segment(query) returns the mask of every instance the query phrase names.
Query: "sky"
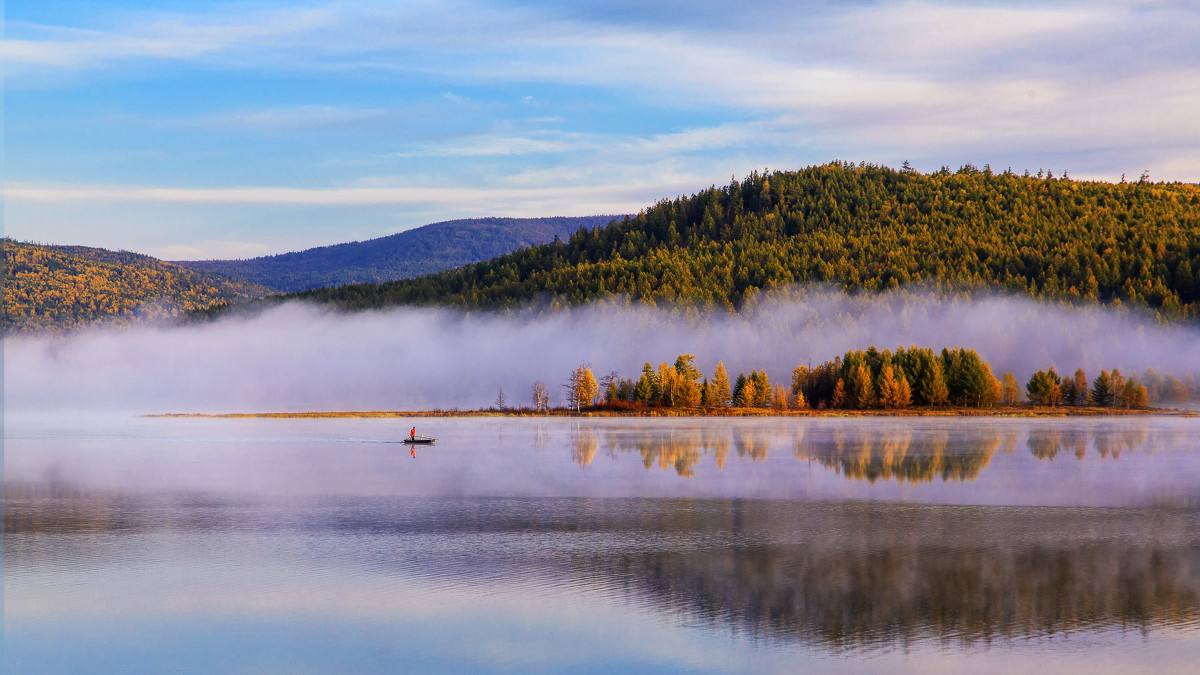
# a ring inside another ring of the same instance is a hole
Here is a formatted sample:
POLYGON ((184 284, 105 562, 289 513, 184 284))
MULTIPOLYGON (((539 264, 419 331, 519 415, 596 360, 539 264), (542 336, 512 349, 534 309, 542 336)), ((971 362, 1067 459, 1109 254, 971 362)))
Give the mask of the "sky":
POLYGON ((707 2, 702 0, 538 2, 395 2, 316 0, 309 2, 6 0, 4 32, 4 232, 16 239, 131 249, 170 259, 253 256, 388 234, 439 220, 479 216, 544 216, 634 212, 660 199, 687 194, 758 169, 790 169, 837 159, 934 169, 968 163, 1111 180, 1148 171, 1152 179, 1200 181, 1200 2, 707 2))

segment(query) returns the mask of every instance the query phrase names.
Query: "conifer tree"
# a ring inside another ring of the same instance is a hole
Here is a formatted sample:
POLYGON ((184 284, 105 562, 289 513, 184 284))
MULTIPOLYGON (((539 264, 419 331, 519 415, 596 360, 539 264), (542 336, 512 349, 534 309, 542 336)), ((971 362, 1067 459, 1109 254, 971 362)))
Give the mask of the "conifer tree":
POLYGON ((830 402, 830 405, 835 408, 843 408, 847 406, 848 400, 844 378, 838 378, 834 387, 830 402))
POLYGON ((897 380, 897 384, 894 402, 896 408, 904 408, 909 407, 912 403, 912 395, 911 388, 906 375, 901 371, 897 380))
POLYGON ((926 396, 929 405, 935 406, 948 404, 949 399, 949 391, 944 376, 940 360, 934 359, 931 366, 926 396))
POLYGON ((634 388, 634 395, 635 401, 644 405, 657 405, 659 397, 659 391, 657 378, 650 363, 645 361, 641 375, 634 388))
POLYGON ((699 406, 701 402, 701 372, 694 366, 694 354, 682 354, 677 357, 674 365, 678 390, 676 405, 691 408, 699 406))
POLYGON ((849 391, 849 402, 853 407, 862 408, 869 408, 875 404, 875 393, 870 368, 864 363, 860 363, 851 370, 847 383, 849 391))
POLYGON ((659 364, 657 373, 657 377, 659 388, 659 404, 668 407, 674 407, 678 402, 680 398, 680 378, 674 368, 664 362, 659 364))
POLYGON ((726 407, 730 405, 732 401, 729 378, 723 361, 718 361, 714 373, 712 384, 714 396, 710 400, 710 405, 716 407, 726 407))
POLYGON ((753 382, 755 395, 753 399, 753 405, 757 407, 770 407, 772 399, 772 386, 765 371, 761 370, 756 370, 751 373, 749 380, 753 382))
POLYGON ((1109 407, 1113 405, 1115 397, 1112 388, 1112 384, 1108 370, 1102 370, 1099 376, 1096 377, 1092 384, 1089 398, 1091 403, 1096 406, 1109 407))
POLYGON ((1074 374, 1075 405, 1086 405, 1088 401, 1088 382, 1085 374, 1082 369, 1077 369, 1074 374))
POLYGON ((882 407, 887 408, 894 408, 899 407, 896 402, 898 395, 898 385, 893 366, 887 365, 882 368, 879 380, 879 402, 882 407))
POLYGON ((799 410, 807 409, 809 406, 803 391, 798 390, 792 392, 792 404, 794 409, 799 410))
POLYGON ((752 378, 745 378, 744 380, 740 376, 739 379, 743 381, 735 402, 735 406, 740 408, 755 407, 758 399, 758 395, 755 383, 752 378))

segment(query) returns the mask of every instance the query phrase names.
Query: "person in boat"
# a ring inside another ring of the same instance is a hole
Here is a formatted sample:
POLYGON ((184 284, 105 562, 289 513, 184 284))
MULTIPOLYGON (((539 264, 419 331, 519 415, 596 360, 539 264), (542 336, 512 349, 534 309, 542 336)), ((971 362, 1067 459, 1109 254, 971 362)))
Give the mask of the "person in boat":
POLYGON ((417 439, 416 438, 416 430, 415 426, 410 429, 409 436, 409 441, 417 439))

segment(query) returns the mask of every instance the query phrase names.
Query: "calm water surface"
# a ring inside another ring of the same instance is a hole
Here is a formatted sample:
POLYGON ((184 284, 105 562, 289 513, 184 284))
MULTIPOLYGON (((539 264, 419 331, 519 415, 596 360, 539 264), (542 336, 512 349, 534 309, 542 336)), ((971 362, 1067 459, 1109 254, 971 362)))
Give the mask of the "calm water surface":
POLYGON ((1200 661, 1200 420, 1173 418, 1045 420, 966 419, 636 420, 429 419, 416 426, 441 440, 413 456, 395 440, 409 423, 377 420, 169 420, 119 417, 69 420, 9 417, 5 432, 3 667, 13 673, 570 671, 577 672, 1022 672, 1193 672, 1200 661))

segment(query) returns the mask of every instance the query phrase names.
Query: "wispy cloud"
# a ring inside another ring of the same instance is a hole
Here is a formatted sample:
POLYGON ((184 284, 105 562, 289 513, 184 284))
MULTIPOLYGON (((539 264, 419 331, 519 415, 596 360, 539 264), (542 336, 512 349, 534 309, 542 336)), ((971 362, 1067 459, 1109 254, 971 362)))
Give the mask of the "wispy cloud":
MULTIPOLYGON (((315 1, 305 6, 231 4, 189 14, 106 9, 65 27, 10 20, 0 51, 18 98, 23 86, 69 88, 107 74, 185 86, 182 63, 204 72, 216 100, 187 98, 175 109, 104 110, 147 121, 142 131, 199 137, 175 144, 150 142, 164 177, 74 175, 78 157, 59 157, 60 172, 27 173, 24 166, 45 167, 32 139, 10 156, 7 198, 18 206, 7 223, 14 231, 47 224, 63 204, 176 205, 180 211, 204 204, 243 204, 246 227, 279 222, 279 206, 385 208, 392 219, 495 213, 526 215, 634 210, 663 196, 692 191, 754 168, 785 168, 835 158, 896 163, 907 159, 924 168, 973 162, 1020 168, 1049 167, 1107 179, 1148 169, 1155 178, 1198 180, 1200 168, 1200 7, 1190 2, 973 2, 753 3, 731 13, 727 2, 691 2, 686 13, 649 4, 585 2, 557 6, 463 0, 452 2, 315 1), (193 168, 198 146, 227 158, 193 168), (337 126, 337 139, 323 142, 310 130, 337 126), (287 94, 275 94, 259 80, 281 82, 287 94), (223 76, 244 86, 223 90, 223 76)), ((77 125, 87 112, 72 113, 68 96, 63 119, 77 125)), ((114 156, 114 147, 103 147, 90 156, 114 156)), ((123 128, 112 136, 134 146, 123 128)), ((331 232, 345 224, 328 215, 331 232)))

